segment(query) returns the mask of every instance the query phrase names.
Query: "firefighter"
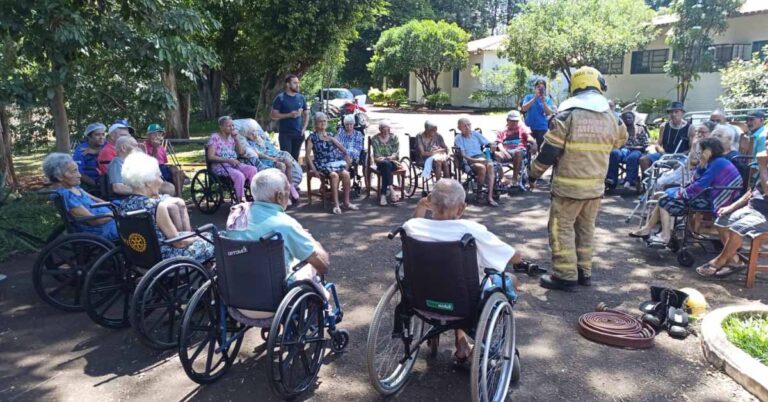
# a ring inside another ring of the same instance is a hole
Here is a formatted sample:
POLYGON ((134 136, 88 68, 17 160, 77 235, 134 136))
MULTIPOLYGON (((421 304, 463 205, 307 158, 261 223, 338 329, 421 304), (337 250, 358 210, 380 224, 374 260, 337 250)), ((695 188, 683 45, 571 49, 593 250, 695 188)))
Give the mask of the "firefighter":
POLYGON ((550 214, 548 224, 549 239, 552 255, 552 270, 550 274, 541 276, 540 285, 548 289, 575 291, 577 284, 590 287, 594 229, 601 198, 604 193, 604 179, 606 175, 611 151, 622 146, 627 141, 627 131, 620 119, 615 117, 604 95, 607 88, 603 76, 593 67, 582 67, 572 74, 569 91, 571 97, 562 103, 558 112, 549 119, 549 130, 544 138, 544 142, 537 157, 530 167, 529 179, 532 185, 550 166, 554 166, 552 176, 550 214))

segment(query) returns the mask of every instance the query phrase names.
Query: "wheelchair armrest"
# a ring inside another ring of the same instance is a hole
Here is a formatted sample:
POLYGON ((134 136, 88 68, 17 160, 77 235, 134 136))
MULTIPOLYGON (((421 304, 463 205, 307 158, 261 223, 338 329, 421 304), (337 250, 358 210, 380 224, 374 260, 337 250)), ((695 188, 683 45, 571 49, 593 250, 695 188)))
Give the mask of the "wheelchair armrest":
POLYGON ((387 237, 391 240, 395 238, 398 234, 403 235, 405 234, 405 232, 401 225, 390 232, 387 237))
POLYGON ((93 207, 110 207, 114 205, 111 202, 107 201, 105 201, 105 202, 95 203, 90 206, 93 207))
POLYGON ((128 217, 143 214, 147 214, 149 213, 148 210, 144 209, 138 209, 136 210, 135 210, 127 212, 124 213, 124 216, 128 217))
POLYGON ((213 223, 209 223, 201 226, 195 229, 196 233, 209 232, 215 232, 216 228, 214 224, 213 223))
POLYGON ((282 240, 282 235, 279 233, 275 231, 270 231, 264 235, 259 238, 259 241, 266 241, 275 238, 278 240, 282 240))
POLYGON ((473 236, 471 234, 467 233, 466 233, 462 236, 461 241, 462 247, 466 248, 468 245, 473 244, 475 240, 473 236))
POLYGON ((198 236, 198 232, 191 232, 186 234, 177 236, 169 239, 166 239, 162 241, 160 241, 161 245, 168 245, 174 243, 178 241, 187 239, 191 237, 198 236))
POLYGON ((485 275, 489 276, 501 274, 498 270, 491 268, 484 268, 483 272, 484 272, 485 275))
POLYGON ((96 215, 84 217, 80 217, 74 218, 72 220, 77 223, 82 223, 94 220, 105 218, 113 218, 115 217, 111 214, 100 214, 96 215))
POLYGON ((295 272, 299 270, 309 263, 306 261, 302 261, 300 262, 291 268, 292 271, 295 272))

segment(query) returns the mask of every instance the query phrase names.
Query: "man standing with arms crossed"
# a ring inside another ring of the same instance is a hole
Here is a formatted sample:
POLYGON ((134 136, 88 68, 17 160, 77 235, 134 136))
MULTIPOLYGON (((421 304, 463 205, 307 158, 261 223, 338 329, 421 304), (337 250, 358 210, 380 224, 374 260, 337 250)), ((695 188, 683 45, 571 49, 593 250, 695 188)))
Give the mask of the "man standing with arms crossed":
POLYGON ((627 139, 627 132, 620 119, 616 119, 603 95, 607 88, 601 73, 592 67, 582 67, 572 74, 570 85, 570 98, 561 104, 560 111, 549 120, 549 129, 536 159, 531 165, 529 179, 533 184, 549 167, 554 165, 551 195, 550 215, 548 224, 549 240, 552 256, 552 274, 541 276, 540 285, 548 289, 574 291, 577 284, 590 287, 594 229, 601 198, 604 192, 604 183, 611 151, 624 145, 627 139))
POLYGON ((291 154, 294 159, 298 161, 301 147, 308 122, 308 108, 305 97, 299 91, 299 80, 296 75, 290 74, 285 79, 285 91, 277 95, 272 104, 271 118, 278 121, 279 144, 281 149, 291 154))

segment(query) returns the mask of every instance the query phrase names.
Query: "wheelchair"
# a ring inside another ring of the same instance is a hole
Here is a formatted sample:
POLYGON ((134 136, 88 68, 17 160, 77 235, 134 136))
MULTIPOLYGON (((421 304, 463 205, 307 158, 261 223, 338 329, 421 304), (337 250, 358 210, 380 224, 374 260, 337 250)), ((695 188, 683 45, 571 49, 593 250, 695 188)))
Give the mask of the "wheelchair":
MULTIPOLYGON (((193 202, 198 210, 204 214, 214 214, 224 201, 225 192, 231 201, 236 199, 235 191, 233 182, 228 173, 228 168, 225 167, 226 175, 218 175, 213 172, 212 167, 213 162, 209 160, 207 150, 209 146, 205 146, 204 151, 206 168, 195 173, 191 183, 191 195, 193 202)), ((247 179, 244 188, 244 195, 247 200, 252 200, 250 193, 250 186, 247 179)), ((237 158, 242 163, 246 163, 245 159, 237 158)))
MULTIPOLYGON (((82 218, 75 218, 70 215, 67 209, 63 198, 56 192, 44 192, 49 195, 60 217, 62 222, 49 236, 34 263, 32 273, 33 286, 39 297, 51 306, 60 310, 71 312, 79 312, 84 310, 82 304, 83 286, 86 275, 98 257, 106 253, 115 247, 114 243, 95 234, 78 232, 76 228, 76 224, 113 215, 100 215, 82 218)), ((94 204, 95 207, 110 206, 109 202, 94 204)))
POLYGON ((468 233, 458 242, 424 242, 408 237, 401 227, 389 234, 390 240, 399 234, 402 242, 402 255, 398 257, 395 269, 395 281, 384 294, 377 305, 367 338, 367 368, 370 381, 379 393, 386 396, 396 393, 404 386, 413 368, 421 346, 424 342, 448 330, 463 329, 475 340, 471 361, 471 377, 470 384, 472 401, 505 401, 510 384, 517 383, 520 377, 520 359, 516 348, 515 327, 513 308, 515 301, 508 296, 503 274, 491 269, 486 269, 482 282, 479 278, 475 240, 468 233), (502 276, 501 287, 483 288, 496 275, 502 276))
POLYGON ((161 252, 161 246, 196 236, 213 229, 213 224, 204 225, 193 232, 160 242, 154 227, 155 223, 148 210, 140 210, 115 213, 119 237, 118 245, 104 254, 95 262, 85 278, 84 289, 84 307, 89 317, 96 323, 107 328, 117 329, 132 326, 141 342, 154 349, 161 350, 177 346, 181 313, 192 295, 211 275, 199 262, 187 257, 180 257, 163 260, 161 252))
POLYGON ((336 328, 343 318, 343 312, 333 283, 324 282, 296 281, 286 287, 286 280, 306 263, 297 264, 287 276, 284 259, 283 238, 279 233, 271 232, 254 241, 242 241, 228 238, 214 230, 214 237, 217 266, 215 276, 204 284, 193 296, 184 314, 179 343, 179 355, 184 371, 191 380, 200 384, 213 383, 227 372, 236 358, 246 332, 252 327, 261 328, 262 339, 266 341, 268 377, 271 390, 279 397, 292 398, 306 391, 314 384, 322 363, 327 342, 334 353, 343 353, 349 342, 348 331, 336 328), (331 294, 334 306, 332 310, 324 295, 326 291, 331 294), (330 339, 324 336, 327 329, 330 339))
MULTIPOLYGON (((464 188, 466 193, 467 201, 472 200, 475 202, 482 200, 482 196, 487 191, 478 192, 478 188, 486 183, 478 183, 476 175, 469 164, 465 162, 463 153, 459 147, 454 146, 452 149, 454 164, 455 178, 461 183, 464 188), (466 174, 466 178, 462 178, 462 174, 466 174)), ((490 162, 494 165, 494 193, 493 198, 498 201, 502 194, 509 194, 510 188, 502 182, 504 177, 503 168, 497 161, 490 162)), ((493 142, 482 146, 483 152, 488 152, 493 145, 493 142)))
POLYGON ((360 153, 358 160, 353 160, 349 168, 350 178, 351 194, 356 197, 360 197, 365 189, 370 186, 367 182, 368 175, 367 170, 368 168, 365 161, 369 158, 365 146, 367 140, 364 136, 364 148, 360 153))
MULTIPOLYGON (((431 177, 427 178, 422 177, 425 160, 421 155, 418 148, 417 137, 406 133, 408 139, 409 149, 409 156, 400 158, 400 163, 406 171, 404 194, 411 199, 418 189, 422 189, 421 194, 424 198, 430 191, 430 183, 435 181, 435 176, 433 171, 431 177)), ((452 161, 450 158, 445 162, 449 164, 449 173, 454 170, 452 161)))
POLYGON ((660 159, 655 162, 643 173, 642 188, 644 190, 639 199, 635 201, 636 205, 625 220, 625 223, 630 223, 634 218, 638 218, 640 227, 644 225, 651 209, 656 205, 657 201, 653 199, 653 195, 659 191, 657 181, 666 173, 671 172, 683 165, 681 179, 681 183, 686 186, 690 179, 690 175, 686 167, 688 159, 687 154, 677 153, 679 154, 668 154, 662 155, 660 159))
MULTIPOLYGON (((522 152, 522 159, 520 167, 521 170, 518 175, 519 178, 517 183, 513 184, 523 191, 527 191, 525 186, 528 182, 528 174, 532 161, 531 145, 527 144, 525 149, 522 152)), ((496 160, 497 166, 501 166, 501 174, 502 178, 514 170, 514 165, 513 161, 504 161, 496 160)), ((492 151, 502 145, 503 142, 495 141, 492 151)), ((519 144, 521 140, 514 140, 513 144, 519 144)))

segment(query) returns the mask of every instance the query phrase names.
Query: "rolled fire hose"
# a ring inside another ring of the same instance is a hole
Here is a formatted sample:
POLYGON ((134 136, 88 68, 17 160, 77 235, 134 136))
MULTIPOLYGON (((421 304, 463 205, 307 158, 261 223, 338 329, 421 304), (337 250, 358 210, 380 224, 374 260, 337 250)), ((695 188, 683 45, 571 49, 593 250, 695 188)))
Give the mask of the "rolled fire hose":
POLYGON ((597 305, 596 311, 582 315, 579 319, 578 326, 579 333, 586 338, 596 342, 619 347, 634 349, 643 349, 652 347, 654 344, 655 330, 651 327, 632 315, 609 308, 602 302, 597 305))

